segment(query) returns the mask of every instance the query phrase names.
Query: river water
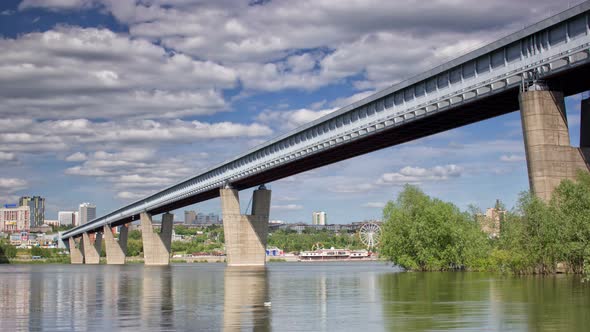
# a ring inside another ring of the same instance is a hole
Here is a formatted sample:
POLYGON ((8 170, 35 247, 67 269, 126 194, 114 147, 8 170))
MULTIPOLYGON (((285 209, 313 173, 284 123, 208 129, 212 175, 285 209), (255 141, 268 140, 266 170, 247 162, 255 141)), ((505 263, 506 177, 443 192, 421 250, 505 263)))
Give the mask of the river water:
POLYGON ((471 331, 590 331, 590 284, 583 284, 576 276, 536 277, 518 277, 478 273, 403 273, 390 265, 379 263, 358 262, 354 263, 272 263, 264 270, 227 269, 223 263, 181 264, 163 267, 148 267, 138 264, 121 266, 47 265, 0 265, 0 331, 61 331, 78 330, 115 331, 119 330, 142 331, 216 331, 220 330, 291 331, 432 331, 448 330, 471 331))

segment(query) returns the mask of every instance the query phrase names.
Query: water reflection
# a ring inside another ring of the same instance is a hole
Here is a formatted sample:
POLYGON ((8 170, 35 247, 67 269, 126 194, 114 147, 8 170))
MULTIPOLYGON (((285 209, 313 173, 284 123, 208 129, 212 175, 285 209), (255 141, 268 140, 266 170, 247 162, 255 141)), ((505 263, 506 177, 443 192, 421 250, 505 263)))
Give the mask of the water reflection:
POLYGON ((143 270, 142 290, 141 299, 141 329, 146 330, 149 328, 159 327, 159 330, 174 330, 174 301, 172 289, 172 271, 170 266, 146 266, 143 270))
POLYGON ((270 331, 270 310, 272 303, 269 298, 267 271, 265 267, 259 268, 227 267, 224 276, 224 296, 223 327, 225 331, 237 331, 243 328, 259 331, 270 331))
POLYGON ((367 263, 303 264, 272 264, 266 269, 227 268, 222 264, 186 264, 163 267, 90 265, 0 266, 0 331, 68 331, 72 330, 129 331, 220 331, 250 330, 263 331, 334 331, 363 330, 370 331, 391 330, 402 331, 447 330, 585 331, 590 324, 590 287, 574 276, 540 277, 517 277, 478 273, 397 273, 389 266, 367 263), (269 308, 264 302, 272 302, 269 308))

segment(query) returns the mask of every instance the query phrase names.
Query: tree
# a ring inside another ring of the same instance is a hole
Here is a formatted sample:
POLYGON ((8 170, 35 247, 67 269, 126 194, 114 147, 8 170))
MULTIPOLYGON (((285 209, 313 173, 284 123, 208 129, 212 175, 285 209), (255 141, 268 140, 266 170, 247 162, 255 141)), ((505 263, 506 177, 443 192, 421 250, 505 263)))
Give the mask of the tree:
POLYGON ((477 268, 485 258, 489 246, 485 235, 479 230, 478 225, 470 221, 469 213, 462 213, 455 205, 431 198, 425 194, 416 186, 406 185, 395 202, 391 201, 384 208, 384 222, 382 234, 381 254, 395 263, 407 269, 424 271, 456 269, 461 268, 477 268))

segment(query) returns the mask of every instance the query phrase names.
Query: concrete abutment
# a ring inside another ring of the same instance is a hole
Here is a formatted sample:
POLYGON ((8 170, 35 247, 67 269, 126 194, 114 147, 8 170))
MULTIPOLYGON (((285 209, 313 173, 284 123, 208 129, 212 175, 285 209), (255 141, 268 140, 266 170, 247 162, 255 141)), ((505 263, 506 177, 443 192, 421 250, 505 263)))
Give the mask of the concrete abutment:
POLYGON ((170 261, 171 240, 173 227, 173 214, 169 213, 163 213, 160 233, 156 233, 153 228, 152 216, 146 212, 141 212, 140 217, 143 245, 144 259, 145 265, 168 265, 170 261))
POLYGON ((81 249, 82 245, 80 237, 77 242, 74 237, 70 237, 68 240, 71 264, 83 264, 84 262, 84 258, 83 253, 81 249))
POLYGON ((102 242, 102 234, 97 232, 90 234, 85 231, 82 236, 84 263, 87 264, 100 264, 100 257, 102 242))
POLYGON ((120 228, 118 241, 114 238, 113 229, 108 225, 104 225, 103 230, 104 235, 106 256, 107 264, 125 264, 125 261, 127 250, 128 228, 127 225, 122 225, 120 228))
POLYGON ((239 194, 237 190, 233 189, 220 189, 220 194, 222 205, 222 210, 227 266, 265 266, 265 252, 266 248, 271 195, 271 191, 262 186, 254 191, 252 202, 252 215, 243 215, 240 211, 239 194))
POLYGON ((562 92, 550 91, 538 86, 536 89, 522 92, 519 98, 530 188, 536 196, 546 201, 550 200, 553 191, 563 179, 575 179, 576 175, 579 170, 589 171, 589 168, 584 159, 583 148, 571 147, 565 107, 564 98, 562 92))

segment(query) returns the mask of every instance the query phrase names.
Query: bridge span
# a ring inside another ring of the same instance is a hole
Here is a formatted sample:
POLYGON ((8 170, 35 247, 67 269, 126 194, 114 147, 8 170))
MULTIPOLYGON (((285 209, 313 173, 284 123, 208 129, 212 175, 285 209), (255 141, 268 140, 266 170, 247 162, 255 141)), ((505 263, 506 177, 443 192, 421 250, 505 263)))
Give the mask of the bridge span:
POLYGON ((229 265, 263 265, 271 194, 262 184, 322 166, 521 109, 521 114, 531 189, 540 197, 547 200, 561 179, 573 177, 578 169, 589 171, 590 149, 590 103, 583 102, 580 148, 570 147, 563 97, 590 90, 590 1, 576 6, 375 94, 269 141, 234 158, 183 181, 63 233, 62 238, 69 247, 73 263, 98 263, 101 239, 104 234, 108 263, 124 263, 126 248, 126 226, 117 241, 110 230, 137 220, 141 220, 146 264, 169 264, 172 217, 168 212, 189 205, 221 196, 223 221, 229 265), (252 215, 240 215, 238 191, 260 185, 254 192, 252 215), (162 230, 159 234, 153 231, 151 216, 163 213, 162 230))

